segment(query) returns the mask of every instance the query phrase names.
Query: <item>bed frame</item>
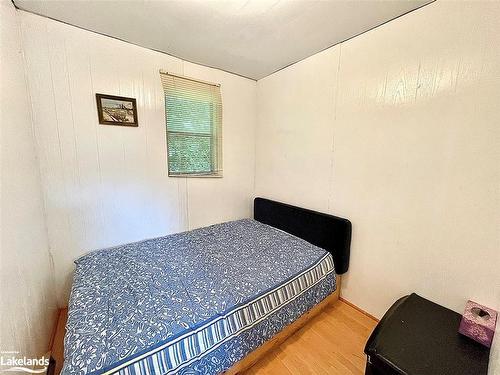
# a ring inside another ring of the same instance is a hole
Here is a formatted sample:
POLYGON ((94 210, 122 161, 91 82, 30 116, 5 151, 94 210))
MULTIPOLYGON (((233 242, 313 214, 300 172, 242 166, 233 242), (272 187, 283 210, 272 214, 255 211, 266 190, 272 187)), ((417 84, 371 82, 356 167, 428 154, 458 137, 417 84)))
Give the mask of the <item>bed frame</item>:
POLYGON ((269 340, 249 354, 226 371, 224 375, 235 375, 248 369, 267 353, 282 343, 289 337, 322 311, 325 307, 339 299, 341 280, 340 274, 347 272, 349 265, 350 247, 352 228, 350 221, 346 219, 258 197, 254 201, 254 219, 290 233, 330 252, 334 260, 334 264, 337 275, 337 286, 336 291, 269 340))
MULTIPOLYGON (((347 272, 349 265, 349 261, 351 234, 351 223, 346 219, 258 197, 254 201, 254 218, 259 221, 292 234, 328 251, 332 254, 337 275, 337 286, 336 291, 269 340, 249 354, 223 374, 232 375, 240 373, 249 368, 268 352, 282 343, 330 304, 339 299, 341 280, 340 274, 347 272)), ((52 340, 51 350, 56 359, 56 363, 51 362, 50 370, 59 373, 63 362, 63 347, 64 327, 67 317, 67 310, 62 310, 54 336, 52 340)))

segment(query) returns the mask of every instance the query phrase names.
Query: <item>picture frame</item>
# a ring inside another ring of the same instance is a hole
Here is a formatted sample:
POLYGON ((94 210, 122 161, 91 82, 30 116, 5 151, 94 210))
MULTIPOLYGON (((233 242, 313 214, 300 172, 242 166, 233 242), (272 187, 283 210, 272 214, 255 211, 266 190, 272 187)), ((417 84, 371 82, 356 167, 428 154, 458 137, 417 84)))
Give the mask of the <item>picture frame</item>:
POLYGON ((138 123, 136 99, 134 98, 123 97, 96 93, 97 110, 98 112, 99 124, 108 125, 138 127, 138 123))

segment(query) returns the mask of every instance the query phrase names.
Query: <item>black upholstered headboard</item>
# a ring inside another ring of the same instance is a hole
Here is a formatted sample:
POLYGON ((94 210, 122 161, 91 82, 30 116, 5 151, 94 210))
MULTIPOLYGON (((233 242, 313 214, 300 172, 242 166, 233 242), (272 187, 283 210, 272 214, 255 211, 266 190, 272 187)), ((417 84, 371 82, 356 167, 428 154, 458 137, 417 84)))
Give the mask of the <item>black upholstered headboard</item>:
POLYGON ((346 219, 270 200, 258 197, 254 199, 254 219, 261 222, 290 233, 330 252, 333 257, 336 273, 341 274, 347 272, 349 265, 350 249, 352 226, 350 221, 346 219))

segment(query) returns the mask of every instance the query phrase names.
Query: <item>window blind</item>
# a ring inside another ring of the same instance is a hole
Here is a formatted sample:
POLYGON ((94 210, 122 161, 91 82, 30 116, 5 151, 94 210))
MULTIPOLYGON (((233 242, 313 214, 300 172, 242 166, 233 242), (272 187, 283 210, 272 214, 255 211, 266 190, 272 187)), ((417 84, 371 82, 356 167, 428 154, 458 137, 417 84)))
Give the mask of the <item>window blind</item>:
POLYGON ((167 155, 169 176, 222 176, 222 101, 219 85, 204 82, 163 72, 160 72, 161 79, 164 91, 167 135, 167 155))

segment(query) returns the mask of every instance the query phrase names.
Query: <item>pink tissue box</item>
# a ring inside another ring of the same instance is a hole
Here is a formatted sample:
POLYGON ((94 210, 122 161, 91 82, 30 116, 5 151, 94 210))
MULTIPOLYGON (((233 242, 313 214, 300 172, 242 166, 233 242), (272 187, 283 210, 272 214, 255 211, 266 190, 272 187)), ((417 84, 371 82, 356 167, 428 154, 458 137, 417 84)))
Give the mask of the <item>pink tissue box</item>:
POLYGON ((459 333, 460 333, 488 347, 491 347, 495 330, 497 315, 497 311, 494 310, 469 300, 466 305, 459 328, 459 333))

